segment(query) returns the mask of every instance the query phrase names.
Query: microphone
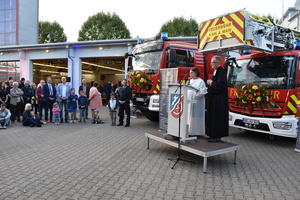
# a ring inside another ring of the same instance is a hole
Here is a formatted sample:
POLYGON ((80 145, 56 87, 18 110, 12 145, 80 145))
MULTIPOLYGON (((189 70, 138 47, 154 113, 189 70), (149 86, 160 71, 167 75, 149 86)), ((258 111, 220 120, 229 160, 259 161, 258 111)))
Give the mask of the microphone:
POLYGON ((187 80, 189 86, 190 82, 191 77, 190 78, 189 76, 187 80))
MULTIPOLYGON (((187 70, 186 74, 185 75, 182 80, 186 80, 187 75, 188 75, 190 70, 187 70)), ((190 78, 189 76, 188 80, 190 78)))
POLYGON ((175 94, 177 92, 178 88, 181 88, 182 82, 182 80, 184 80, 186 80, 187 75, 188 75, 190 70, 187 70, 186 74, 184 75, 183 79, 179 81, 179 86, 175 91, 175 94))

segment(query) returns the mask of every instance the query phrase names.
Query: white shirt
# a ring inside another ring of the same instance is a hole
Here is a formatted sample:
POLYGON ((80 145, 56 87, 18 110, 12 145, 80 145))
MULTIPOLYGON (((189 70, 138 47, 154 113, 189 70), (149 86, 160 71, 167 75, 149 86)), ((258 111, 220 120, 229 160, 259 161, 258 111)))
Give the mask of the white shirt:
POLYGON ((50 97, 51 96, 53 95, 52 86, 53 85, 49 84, 48 84, 50 97))
POLYGON ((111 109, 115 109, 116 107, 116 99, 110 99, 110 107, 111 109))
POLYGON ((66 97, 66 89, 67 89, 66 85, 62 84, 62 92, 61 96, 64 97, 66 97))

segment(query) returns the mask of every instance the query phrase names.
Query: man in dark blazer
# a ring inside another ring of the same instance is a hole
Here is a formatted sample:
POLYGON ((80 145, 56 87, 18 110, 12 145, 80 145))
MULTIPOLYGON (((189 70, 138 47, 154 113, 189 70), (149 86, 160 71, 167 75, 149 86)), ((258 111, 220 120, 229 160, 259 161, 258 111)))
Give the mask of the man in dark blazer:
POLYGON ((56 99, 56 89, 54 85, 52 84, 52 80, 49 76, 47 79, 47 83, 43 86, 43 92, 45 104, 45 119, 48 123, 49 122, 48 113, 49 110, 50 112, 50 121, 53 122, 53 113, 52 111, 53 105, 56 99))
POLYGON ((121 83, 122 83, 122 86, 118 88, 117 97, 119 104, 119 124, 116 126, 123 126, 124 120, 124 111, 125 111, 127 116, 125 128, 130 126, 130 100, 132 96, 132 90, 127 84, 127 80, 125 79, 123 79, 121 83))
MULTIPOLYGON (((78 95, 82 89, 84 93, 88 100, 89 98, 90 87, 87 83, 86 85, 86 79, 82 79, 82 84, 83 85, 79 86, 78 95)), ((86 118, 88 118, 88 109, 86 109, 86 118)))

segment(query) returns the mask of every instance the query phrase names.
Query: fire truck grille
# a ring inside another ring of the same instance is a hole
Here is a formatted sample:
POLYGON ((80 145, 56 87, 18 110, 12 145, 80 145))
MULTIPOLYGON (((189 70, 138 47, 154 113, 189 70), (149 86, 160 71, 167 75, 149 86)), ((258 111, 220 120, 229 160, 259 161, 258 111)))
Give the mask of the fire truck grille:
POLYGON ((242 114, 248 116, 265 117, 276 118, 280 118, 282 115, 282 109, 280 106, 279 108, 263 109, 261 110, 257 108, 254 108, 251 113, 246 109, 235 105, 234 103, 229 103, 229 108, 231 112, 242 114))

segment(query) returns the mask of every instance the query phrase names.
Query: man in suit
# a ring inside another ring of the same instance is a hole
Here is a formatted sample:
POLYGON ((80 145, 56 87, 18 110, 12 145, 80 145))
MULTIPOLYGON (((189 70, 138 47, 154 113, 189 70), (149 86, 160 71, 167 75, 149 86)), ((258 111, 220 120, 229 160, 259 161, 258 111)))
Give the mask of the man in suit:
POLYGON ((118 92, 117 94, 119 105, 119 124, 116 126, 123 126, 124 120, 124 111, 125 111, 127 116, 125 128, 130 126, 130 101, 132 94, 132 90, 127 84, 127 80, 125 79, 123 79, 121 83, 122 83, 122 86, 118 88, 118 92))
POLYGON ((53 105, 56 100, 56 89, 54 85, 52 84, 52 80, 49 76, 46 81, 48 82, 43 86, 43 92, 45 104, 45 118, 46 122, 49 122, 48 113, 49 110, 50 112, 50 122, 53 122, 53 113, 52 111, 53 105))
POLYGON ((111 85, 111 81, 108 81, 105 85, 104 89, 106 96, 106 100, 108 104, 109 101, 111 92, 112 93, 114 93, 113 89, 111 85))
POLYGON ((70 95, 70 91, 71 87, 70 86, 66 81, 66 77, 62 77, 61 79, 62 83, 58 84, 57 91, 57 102, 59 103, 59 107, 61 111, 60 112, 61 124, 63 121, 63 116, 62 118, 63 108, 65 112, 65 122, 68 123, 68 117, 69 119, 68 112, 68 98, 70 95))
MULTIPOLYGON (((87 83, 86 85, 86 79, 82 79, 82 85, 80 86, 79 87, 78 93, 80 93, 81 89, 82 90, 87 98, 88 100, 89 98, 90 87, 87 83)), ((88 109, 86 109, 86 119, 88 116, 88 109)))

